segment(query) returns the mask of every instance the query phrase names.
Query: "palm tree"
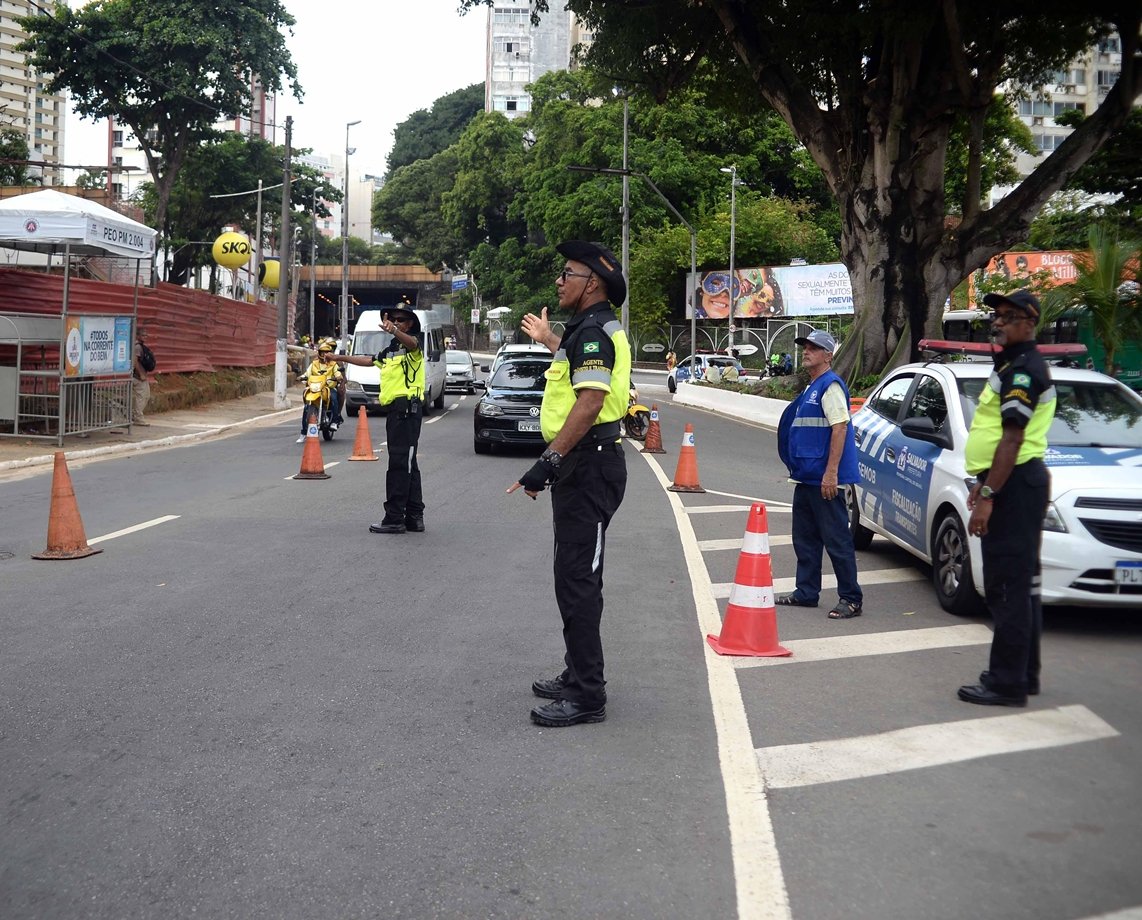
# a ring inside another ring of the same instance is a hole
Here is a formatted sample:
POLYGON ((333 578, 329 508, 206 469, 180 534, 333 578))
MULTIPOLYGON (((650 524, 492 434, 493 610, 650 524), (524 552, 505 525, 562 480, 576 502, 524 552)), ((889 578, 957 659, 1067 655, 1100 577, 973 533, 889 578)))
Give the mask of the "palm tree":
POLYGON ((1105 372, 1112 375, 1116 366, 1115 355, 1125 342, 1142 338, 1142 299, 1138 290, 1140 247, 1137 241, 1120 241, 1115 234, 1103 226, 1096 225, 1089 228, 1089 250, 1075 256, 1076 279, 1072 282, 1053 289, 1046 294, 1040 325, 1054 320, 1066 310, 1075 308, 1088 310, 1094 334, 1103 345, 1106 355, 1105 372))

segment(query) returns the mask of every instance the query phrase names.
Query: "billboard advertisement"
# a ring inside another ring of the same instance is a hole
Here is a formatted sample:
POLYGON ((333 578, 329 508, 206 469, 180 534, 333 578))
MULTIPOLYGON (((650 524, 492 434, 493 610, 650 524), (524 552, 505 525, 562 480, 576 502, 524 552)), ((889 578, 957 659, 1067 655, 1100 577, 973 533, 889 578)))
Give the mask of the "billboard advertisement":
MULTIPOLYGON (((1054 285, 1061 285, 1073 282, 1078 275, 1073 261, 1076 254, 1072 251, 1036 251, 1034 252, 1008 252, 1000 254, 991 259, 983 270, 983 276, 998 275, 1009 281, 1018 282, 1045 271, 1051 273, 1047 283, 1054 285)), ((969 277, 969 306, 976 306, 978 297, 976 290, 977 273, 973 272, 969 277)))
MULTIPOLYGON (((853 313, 852 287, 848 271, 841 262, 819 265, 788 266, 735 269, 732 293, 730 289, 730 272, 722 270, 699 273, 696 285, 691 276, 691 289, 696 291, 697 319, 725 319, 729 317, 732 296, 734 318, 808 317, 853 313)), ((687 304, 687 319, 692 308, 687 304)))
POLYGON ((101 376, 130 373, 133 362, 131 332, 131 316, 68 316, 65 343, 65 376, 101 376))

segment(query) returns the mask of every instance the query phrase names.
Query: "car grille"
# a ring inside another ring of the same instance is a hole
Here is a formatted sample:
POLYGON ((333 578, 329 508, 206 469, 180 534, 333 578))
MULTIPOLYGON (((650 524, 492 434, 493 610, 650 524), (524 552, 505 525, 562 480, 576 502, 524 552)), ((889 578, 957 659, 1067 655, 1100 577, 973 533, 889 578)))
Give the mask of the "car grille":
POLYGON ((531 407, 527 406, 515 406, 499 404, 504 414, 500 417, 511 418, 531 418, 538 416, 531 416, 531 407))
POLYGON ((1080 516, 1080 521, 1097 540, 1108 545, 1134 552, 1142 552, 1142 523, 1123 521, 1082 518, 1080 516))
POLYGON ((1142 499, 1107 498, 1089 497, 1079 497, 1073 505, 1077 508, 1084 508, 1104 510, 1131 511, 1142 511, 1142 499))
POLYGON ((379 397, 380 389, 380 385, 363 384, 362 387, 365 393, 370 396, 375 398, 379 397))
POLYGON ((1070 588, 1101 595, 1142 596, 1142 587, 1136 586, 1119 585, 1115 583, 1114 571, 1110 569, 1090 569, 1085 571, 1070 584, 1070 588))

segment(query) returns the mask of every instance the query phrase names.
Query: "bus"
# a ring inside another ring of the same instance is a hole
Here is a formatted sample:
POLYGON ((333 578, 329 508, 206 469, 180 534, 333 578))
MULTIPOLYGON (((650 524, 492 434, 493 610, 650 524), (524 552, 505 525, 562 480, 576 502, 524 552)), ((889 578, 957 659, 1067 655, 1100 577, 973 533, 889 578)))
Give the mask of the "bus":
MULTIPOLYGON (((1087 347, 1088 358, 1095 370, 1105 370, 1106 353, 1101 343, 1094 334, 1092 321, 1088 311, 1079 308, 1068 310, 1038 330, 1036 338, 1041 344, 1059 344, 1080 343, 1087 347)), ((989 310, 968 309, 943 313, 942 330, 944 340, 966 342, 989 342, 989 310)), ((1142 343, 1135 341, 1124 342, 1117 352, 1115 358, 1118 369, 1112 376, 1136 391, 1142 391, 1142 343)))

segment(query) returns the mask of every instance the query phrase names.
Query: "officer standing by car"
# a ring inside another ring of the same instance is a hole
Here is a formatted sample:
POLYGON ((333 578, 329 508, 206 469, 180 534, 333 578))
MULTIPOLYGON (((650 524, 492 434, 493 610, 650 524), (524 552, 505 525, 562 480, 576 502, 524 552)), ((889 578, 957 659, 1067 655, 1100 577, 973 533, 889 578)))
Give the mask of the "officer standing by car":
POLYGON ((605 533, 623 498, 628 475, 620 436, 620 422, 627 409, 632 355, 627 337, 612 308, 626 300, 627 283, 615 254, 597 242, 567 241, 555 248, 567 259, 556 281, 559 307, 572 313, 562 337, 551 331, 545 307, 541 316, 525 315, 521 327, 534 340, 549 348, 554 356, 547 378, 541 410, 541 427, 549 446, 539 461, 506 491, 510 494, 521 488, 531 497, 551 485, 555 540, 554 589, 564 626, 565 668, 557 678, 536 680, 531 687, 536 695, 553 701, 532 709, 531 720, 541 725, 557 727, 604 721, 606 697, 603 654, 600 633, 605 533))
POLYGON ((389 534, 424 531, 424 506, 417 452, 422 420, 425 385, 425 367, 418 316, 410 309, 396 307, 385 311, 381 327, 393 336, 388 345, 375 356, 332 354, 332 360, 361 366, 377 366, 380 370, 380 405, 387 411, 386 428, 389 463, 386 478, 385 515, 380 523, 369 525, 372 533, 389 534))
POLYGON ((1026 290, 984 296, 984 303, 993 309, 991 333, 1002 350, 995 358, 995 369, 982 391, 965 446, 965 469, 977 477, 968 497, 970 534, 981 537, 985 595, 994 623, 989 668, 980 675, 980 684, 962 686, 957 693, 960 700, 981 705, 1025 706, 1028 694, 1039 693, 1041 623, 1040 558, 1043 521, 1049 500, 1050 475, 1043 459, 1047 446, 1047 433, 1055 414, 1056 398, 1048 368, 1035 343, 1035 326, 1041 311, 1038 299, 1026 290))

